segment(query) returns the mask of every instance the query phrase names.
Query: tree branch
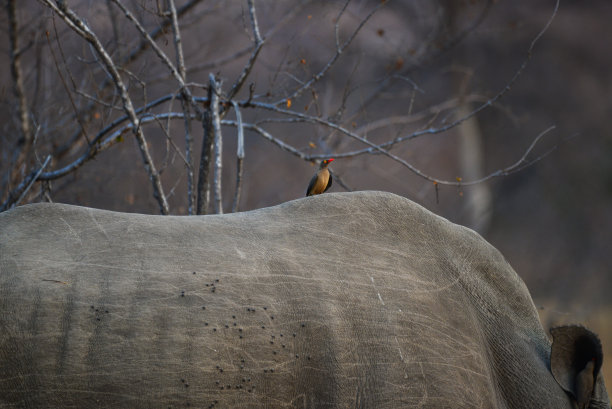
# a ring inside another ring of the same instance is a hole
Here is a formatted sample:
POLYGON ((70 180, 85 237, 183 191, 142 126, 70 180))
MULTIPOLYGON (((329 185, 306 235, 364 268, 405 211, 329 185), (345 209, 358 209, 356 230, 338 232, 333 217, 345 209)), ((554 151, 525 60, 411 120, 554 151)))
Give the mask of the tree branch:
MULTIPOLYGON (((190 98, 190 94, 185 91, 184 85, 181 89, 182 98, 181 99, 181 104, 185 119, 184 123, 185 129, 185 154, 187 162, 187 187, 188 209, 188 214, 192 216, 194 209, 194 203, 195 199, 193 187, 193 177, 194 179, 192 152, 193 146, 193 142, 191 134, 191 120, 188 98, 190 98)), ((168 0, 169 7, 170 9, 177 63, 180 76, 184 84, 187 81, 181 36, 178 21, 177 11, 175 5, 174 0, 168 0)))
POLYGON ((209 175, 211 163, 211 156, 214 139, 212 121, 211 106, 214 84, 216 83, 212 77, 208 89, 208 108, 204 114, 202 122, 203 128, 203 138, 198 177, 196 215, 207 214, 210 201, 210 186, 209 175))
POLYGON ((98 55, 107 71, 111 75, 122 100, 124 109, 129 117, 133 125, 133 129, 143 160, 145 168, 153 185, 154 197, 158 202, 161 214, 168 214, 169 210, 167 200, 165 196, 159 175, 155 167, 147 145, 147 143, 126 87, 113 61, 106 51, 93 31, 62 1, 58 2, 59 8, 54 5, 51 0, 39 0, 52 9, 78 34, 86 40, 91 45, 98 55))
POLYGON ((237 161, 236 184, 235 194, 232 207, 232 212, 237 212, 240 200, 242 184, 243 170, 243 161, 245 156, 244 145, 244 130, 242 120, 242 116, 237 102, 233 101, 232 102, 236 116, 237 128, 237 161))
POLYGON ((216 214, 223 214, 222 197, 222 135, 221 130, 219 98, 218 94, 220 87, 220 83, 215 78, 213 74, 209 74, 210 86, 212 89, 210 109, 212 118, 212 126, 214 138, 213 186, 214 188, 214 209, 216 214))
POLYGON ((227 99, 230 100, 240 91, 253 67, 259 53, 264 43, 264 38, 263 40, 260 34, 255 9, 254 0, 248 0, 249 11, 254 38, 255 47, 250 57, 238 78, 237 78, 229 92, 227 99))

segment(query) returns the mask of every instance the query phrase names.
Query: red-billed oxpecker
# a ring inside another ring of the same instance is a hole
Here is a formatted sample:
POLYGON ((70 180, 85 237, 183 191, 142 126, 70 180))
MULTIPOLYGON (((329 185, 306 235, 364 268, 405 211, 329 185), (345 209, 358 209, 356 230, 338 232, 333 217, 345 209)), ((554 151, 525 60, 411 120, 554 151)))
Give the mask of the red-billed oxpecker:
POLYGON ((312 178, 309 184, 306 192, 306 196, 316 195, 321 194, 327 191, 332 185, 332 177, 328 169, 328 165, 335 159, 331 158, 322 161, 317 172, 312 178))

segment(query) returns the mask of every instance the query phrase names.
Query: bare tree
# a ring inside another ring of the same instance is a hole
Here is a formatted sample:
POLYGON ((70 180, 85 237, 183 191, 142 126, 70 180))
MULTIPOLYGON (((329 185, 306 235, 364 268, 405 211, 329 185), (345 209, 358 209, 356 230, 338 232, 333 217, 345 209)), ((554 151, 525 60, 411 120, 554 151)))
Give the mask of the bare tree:
MULTIPOLYGON (((461 89, 434 104, 423 98, 425 88, 410 76, 475 30, 491 9, 493 1, 474 2, 472 11, 450 30, 438 11, 446 3, 393 1, 332 3, 303 0, 299 2, 208 2, 188 0, 177 6, 174 0, 133 2, 114 0, 99 2, 39 0, 32 4, 20 3, 21 15, 14 0, 6 1, 9 38, 9 56, 14 105, 10 125, 3 130, 1 210, 45 196, 50 200, 49 181, 73 181, 72 175, 103 152, 120 144, 128 134, 134 138, 160 214, 178 213, 171 204, 186 203, 186 214, 223 213, 224 205, 236 212, 240 207, 243 182, 254 175, 244 174, 245 136, 261 138, 302 161, 311 162, 330 157, 349 161, 368 156, 375 163, 385 158, 427 181, 438 191, 439 186, 469 186, 521 170, 543 156, 531 157, 535 145, 553 126, 535 136, 520 158, 510 165, 466 180, 437 177, 406 158, 403 149, 408 142, 424 136, 448 133, 471 122, 479 113, 497 105, 524 71, 537 43, 553 19, 557 8, 526 50, 525 58, 512 77, 500 83, 499 92, 486 97, 461 89), (228 162, 223 140, 236 141, 236 184, 231 188, 221 182, 228 162), (410 42, 392 42, 380 21, 393 27, 406 20, 402 38, 411 38, 410 42), (20 40, 30 35, 32 45, 22 46, 20 40), (380 55, 383 48, 392 48, 391 57, 380 55), (171 128, 173 121, 183 121, 183 128, 171 128), (38 27, 32 31, 20 30, 20 26, 38 27), (301 42, 303 33, 314 37, 301 42), (222 197, 233 188, 231 198, 222 197), (194 154, 201 144, 200 157, 194 154), (24 69, 24 56, 30 64, 24 69)), ((361 188, 338 172, 333 172, 339 186, 361 188)))

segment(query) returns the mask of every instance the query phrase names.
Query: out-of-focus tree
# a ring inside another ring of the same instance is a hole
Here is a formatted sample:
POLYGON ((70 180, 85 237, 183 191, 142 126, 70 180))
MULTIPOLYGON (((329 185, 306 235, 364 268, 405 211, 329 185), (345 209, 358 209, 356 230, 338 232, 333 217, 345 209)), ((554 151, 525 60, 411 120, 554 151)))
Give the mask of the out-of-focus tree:
MULTIPOLYGON (((435 84, 434 74, 426 75, 423 68, 468 36, 486 17, 494 2, 490 0, 458 3, 446 1, 319 1, 279 2, 186 0, 176 5, 174 0, 26 1, 5 0, 8 46, 4 51, 11 73, 2 80, 11 90, 5 89, 0 170, 0 211, 29 201, 51 200, 55 192, 70 188, 80 168, 95 165, 94 159, 104 150, 121 150, 125 140, 133 138, 140 154, 140 163, 122 163, 123 167, 141 167, 149 178, 151 193, 161 213, 205 214, 239 210, 244 178, 259 178, 278 187, 278 181, 269 175, 269 165, 256 174, 244 173, 245 161, 278 149, 308 163, 330 157, 351 161, 367 160, 369 166, 384 169, 386 160, 427 181, 437 196, 439 187, 449 185, 461 188, 521 170, 541 157, 533 154, 534 145, 552 128, 534 131, 533 141, 513 163, 485 174, 479 147, 477 115, 494 107, 523 73, 536 43, 551 22, 545 20, 512 77, 503 79, 496 93, 484 96, 469 91, 466 71, 446 89, 435 84), (408 156, 407 144, 415 139, 453 132, 462 136, 470 147, 460 152, 464 177, 446 178, 435 175, 442 162, 425 171, 408 156), (269 149, 250 149, 247 140, 259 137, 269 143, 269 149), (229 139, 236 149, 235 162, 223 153, 229 139), (229 188, 227 184, 229 173, 235 176, 229 188)), ((335 170, 334 181, 344 189, 363 188, 358 181, 335 170)), ((491 199, 486 190, 476 208, 491 199)))

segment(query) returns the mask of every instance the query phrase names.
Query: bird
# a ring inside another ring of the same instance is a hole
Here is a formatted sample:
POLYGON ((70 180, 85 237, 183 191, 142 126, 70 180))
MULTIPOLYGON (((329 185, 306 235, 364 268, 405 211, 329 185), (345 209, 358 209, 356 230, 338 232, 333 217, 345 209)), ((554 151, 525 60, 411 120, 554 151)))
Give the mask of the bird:
POLYGON ((588 361, 584 368, 576 375, 575 386, 576 396, 576 400, 578 404, 578 408, 582 409, 587 408, 591 397, 593 392, 594 380, 595 382, 594 375, 595 359, 593 358, 592 360, 588 361))
POLYGON ((328 169, 328 165, 335 159, 331 158, 322 161, 317 172, 311 179, 306 192, 306 196, 316 195, 321 194, 327 191, 332 185, 332 177, 328 169))

